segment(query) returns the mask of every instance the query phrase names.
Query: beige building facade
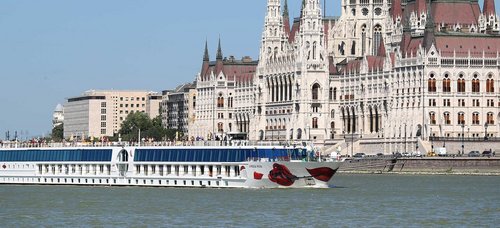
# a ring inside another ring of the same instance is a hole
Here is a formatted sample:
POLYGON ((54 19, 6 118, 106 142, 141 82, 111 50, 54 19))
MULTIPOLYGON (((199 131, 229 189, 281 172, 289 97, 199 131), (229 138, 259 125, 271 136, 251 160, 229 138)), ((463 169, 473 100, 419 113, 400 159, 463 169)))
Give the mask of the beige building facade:
POLYGON ((161 95, 155 92, 143 91, 126 91, 110 90, 104 91, 90 90, 77 97, 69 98, 64 106, 65 111, 64 130, 64 137, 67 138, 75 137, 80 138, 92 137, 99 138, 104 136, 109 137, 117 133, 120 129, 121 124, 130 113, 141 112, 148 114, 151 119, 157 117, 160 113, 161 95))

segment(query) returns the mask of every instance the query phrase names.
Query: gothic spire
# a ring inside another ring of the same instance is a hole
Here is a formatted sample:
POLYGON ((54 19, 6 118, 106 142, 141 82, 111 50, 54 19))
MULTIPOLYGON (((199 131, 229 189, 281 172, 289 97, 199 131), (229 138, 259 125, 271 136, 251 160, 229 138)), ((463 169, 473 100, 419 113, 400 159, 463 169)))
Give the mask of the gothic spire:
POLYGON ((219 36, 219 38, 218 47, 216 59, 218 60, 222 60, 223 58, 221 46, 221 40, 219 36))
POLYGON ((209 61, 209 57, 208 46, 208 42, 206 39, 205 48, 203 60, 204 61, 209 61))
POLYGON ((434 37, 435 31, 435 26, 431 11, 431 6, 430 1, 427 10, 427 17, 424 34, 423 47, 426 49, 424 50, 429 50, 431 46, 431 45, 435 43, 435 35, 434 37))
POLYGON ((283 15, 284 18, 289 18, 289 13, 287 0, 285 0, 284 4, 283 15))
POLYGON ((494 15, 496 15, 495 8, 495 4, 494 0, 484 0, 483 10, 483 14, 487 16, 494 15))

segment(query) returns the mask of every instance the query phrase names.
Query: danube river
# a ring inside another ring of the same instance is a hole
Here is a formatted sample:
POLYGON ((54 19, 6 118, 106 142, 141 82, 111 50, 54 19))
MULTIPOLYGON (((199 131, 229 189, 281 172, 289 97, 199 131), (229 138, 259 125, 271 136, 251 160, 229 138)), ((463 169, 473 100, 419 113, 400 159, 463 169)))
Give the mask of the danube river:
POLYGON ((120 187, 13 186, 0 186, 0 220, 2 227, 47 226, 51 227, 86 226, 199 226, 262 227, 281 226, 300 227, 304 226, 325 227, 384 227, 388 226, 409 227, 497 227, 500 222, 500 177, 474 176, 412 176, 390 175, 341 175, 336 176, 337 188, 327 189, 264 190, 228 189, 195 189, 120 187))

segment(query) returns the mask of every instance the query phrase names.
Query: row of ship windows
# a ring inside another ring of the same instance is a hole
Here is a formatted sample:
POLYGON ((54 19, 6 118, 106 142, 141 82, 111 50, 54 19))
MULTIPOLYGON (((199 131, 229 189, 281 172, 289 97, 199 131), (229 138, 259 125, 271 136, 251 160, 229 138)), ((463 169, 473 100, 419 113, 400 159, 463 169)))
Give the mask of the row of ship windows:
MULTIPOLYGON (((68 184, 110 184, 112 181, 112 184, 117 184, 117 179, 113 178, 114 179, 88 178, 19 178, 12 177, 8 178, 0 178, 0 183, 27 183, 68 184)), ((178 186, 207 187, 221 187, 221 182, 225 186, 229 186, 227 181, 198 181, 190 180, 192 181, 182 180, 157 180, 149 179, 151 180, 141 179, 143 180, 135 179, 129 179, 127 184, 132 185, 144 185, 174 187, 178 186)))
POLYGON ((223 166, 219 165, 213 166, 206 165, 208 166, 200 165, 201 166, 193 165, 136 165, 135 169, 136 171, 136 175, 140 175, 142 174, 146 176, 151 175, 157 175, 162 176, 174 174, 175 176, 188 175, 199 176, 208 175, 209 177, 222 175, 224 170, 224 175, 228 177, 232 176, 236 177, 240 175, 239 166, 223 166))

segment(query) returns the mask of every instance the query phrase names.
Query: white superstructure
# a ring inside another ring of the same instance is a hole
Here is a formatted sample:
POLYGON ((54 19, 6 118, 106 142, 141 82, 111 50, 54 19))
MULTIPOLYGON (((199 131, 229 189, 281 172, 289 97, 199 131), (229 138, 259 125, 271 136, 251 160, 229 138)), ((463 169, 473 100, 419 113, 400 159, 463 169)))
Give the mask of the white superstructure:
POLYGON ((305 150, 292 147, 248 147, 143 147, 43 148, 0 149, 0 184, 76 185, 128 186, 185 187, 248 188, 300 188, 304 187, 323 188, 332 186, 332 178, 342 162, 311 162, 305 150))

